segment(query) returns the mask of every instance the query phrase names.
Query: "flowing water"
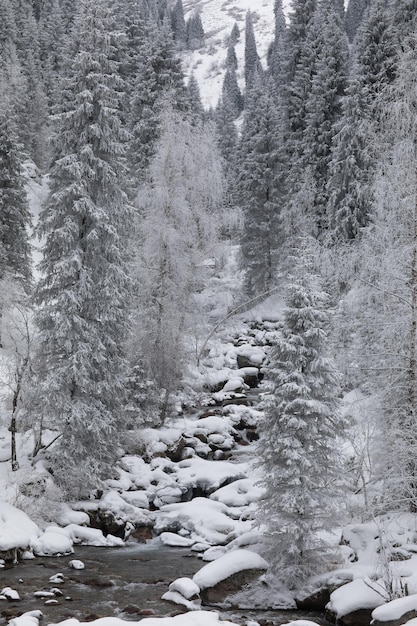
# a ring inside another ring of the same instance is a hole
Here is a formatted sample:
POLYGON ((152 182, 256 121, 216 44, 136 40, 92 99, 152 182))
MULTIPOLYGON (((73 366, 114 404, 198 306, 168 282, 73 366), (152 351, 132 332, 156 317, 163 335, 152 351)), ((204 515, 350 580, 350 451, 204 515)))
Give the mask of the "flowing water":
MULTIPOLYGON (((0 571, 0 590, 7 586, 17 590, 21 601, 0 601, 0 625, 6 624, 10 618, 30 610, 39 609, 44 613, 43 624, 56 623, 71 617, 86 621, 104 616, 116 616, 126 620, 139 620, 148 615, 159 616, 173 615, 182 612, 180 608, 160 599, 171 582, 180 576, 190 577, 202 567, 202 562, 186 550, 165 547, 156 541, 148 544, 130 543, 121 548, 101 548, 77 546, 74 555, 60 558, 48 557, 24 561, 0 571), (60 589, 63 595, 56 597, 58 604, 44 605, 47 599, 34 596, 35 592, 48 591, 54 587, 60 589), (84 564, 86 569, 76 570, 67 565, 72 559, 80 559, 84 564), (49 577, 62 572, 65 583, 49 583, 49 577)), ((219 611, 223 619, 231 620, 243 625, 249 620, 258 621, 262 624, 277 626, 296 619, 310 619, 324 626, 329 623, 321 616, 314 613, 278 611, 219 611)))

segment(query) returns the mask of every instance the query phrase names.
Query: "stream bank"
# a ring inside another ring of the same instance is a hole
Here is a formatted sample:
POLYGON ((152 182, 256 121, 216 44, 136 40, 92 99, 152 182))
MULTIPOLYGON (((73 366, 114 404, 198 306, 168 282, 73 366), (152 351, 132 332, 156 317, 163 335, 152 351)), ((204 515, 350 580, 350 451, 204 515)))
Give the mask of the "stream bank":
MULTIPOLYGON (((128 621, 136 621, 149 616, 172 616, 182 612, 181 608, 160 599, 171 582, 180 576, 192 577, 202 566, 201 560, 184 548, 169 548, 155 541, 148 544, 128 543, 124 548, 110 548, 77 546, 74 555, 63 557, 41 557, 31 560, 25 560, 0 571, 0 588, 10 586, 19 593, 21 601, 1 601, 0 606, 0 626, 7 624, 8 620, 27 611, 40 609, 44 615, 43 624, 52 624, 74 617, 82 621, 88 621, 105 616, 116 616, 128 621), (34 595, 41 591, 48 592, 52 588, 59 589, 63 595, 53 597, 54 604, 45 604, 50 598, 34 595), (80 570, 72 569, 68 563, 74 559, 82 560, 86 568, 80 570), (64 579, 62 584, 49 582, 50 577, 62 572, 64 579)), ((329 625, 322 614, 297 611, 219 610, 221 618, 244 625, 249 621, 257 621, 263 626, 278 626, 296 619, 309 619, 323 626, 329 625)))

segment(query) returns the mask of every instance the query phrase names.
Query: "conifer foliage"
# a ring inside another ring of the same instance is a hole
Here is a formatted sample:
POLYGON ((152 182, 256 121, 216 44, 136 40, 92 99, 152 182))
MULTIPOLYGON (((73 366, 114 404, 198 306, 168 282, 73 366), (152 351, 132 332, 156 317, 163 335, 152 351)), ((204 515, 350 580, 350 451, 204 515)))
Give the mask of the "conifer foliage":
POLYGON ((39 235, 45 238, 44 257, 40 267, 42 274, 37 295, 39 338, 39 390, 43 397, 41 417, 45 425, 53 426, 62 434, 58 444, 54 448, 50 460, 56 480, 70 493, 89 489, 113 460, 117 441, 117 427, 121 412, 123 361, 128 279, 125 256, 129 212, 123 190, 123 157, 125 136, 121 127, 119 106, 122 86, 117 73, 117 37, 112 16, 105 0, 82 0, 76 22, 73 58, 69 62, 64 82, 65 100, 57 120, 55 140, 55 160, 51 172, 50 197, 40 217, 39 235), (82 475, 82 482, 75 478, 82 475))
POLYGON ((337 500, 337 484, 340 473, 340 457, 337 452, 337 438, 342 432, 337 396, 339 377, 327 352, 327 342, 329 318, 327 296, 321 289, 317 277, 301 264, 295 277, 289 282, 282 328, 272 348, 267 375, 273 381, 273 394, 267 404, 265 417, 262 423, 259 449, 266 492, 261 507, 260 522, 267 522, 273 566, 279 578, 285 583, 295 586, 323 565, 328 552, 317 533, 331 523, 337 500))

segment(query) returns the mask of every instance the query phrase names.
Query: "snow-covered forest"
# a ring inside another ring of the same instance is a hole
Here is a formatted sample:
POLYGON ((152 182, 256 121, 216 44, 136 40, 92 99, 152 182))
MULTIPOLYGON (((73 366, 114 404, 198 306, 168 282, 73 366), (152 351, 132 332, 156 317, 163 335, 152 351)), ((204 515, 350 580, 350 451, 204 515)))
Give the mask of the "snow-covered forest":
MULTIPOLYGON (((191 578, 174 580, 163 599, 189 611, 180 626, 221 624, 219 616, 198 609, 215 603, 212 588, 239 573, 237 606, 278 609, 303 606, 324 611, 339 624, 417 624, 417 0, 265 0, 261 2, 174 0, 0 0, 0 554, 1 600, 14 601, 16 593, 6 578, 14 563, 30 557, 72 554, 75 544, 121 547, 134 538, 190 550, 209 563, 191 578)), ((37 626, 37 611, 13 619, 14 626, 37 626)))

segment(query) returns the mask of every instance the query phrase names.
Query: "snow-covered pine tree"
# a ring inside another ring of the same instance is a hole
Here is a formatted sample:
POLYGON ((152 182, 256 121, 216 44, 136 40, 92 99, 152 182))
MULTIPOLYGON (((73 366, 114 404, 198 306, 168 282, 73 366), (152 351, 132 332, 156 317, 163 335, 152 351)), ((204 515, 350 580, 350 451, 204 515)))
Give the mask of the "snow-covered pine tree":
POLYGON ((178 111, 187 111, 189 107, 189 100, 180 61, 176 56, 171 34, 165 25, 159 26, 153 21, 147 24, 147 31, 139 52, 139 63, 130 108, 129 128, 132 136, 129 146, 129 168, 134 187, 138 189, 140 184, 144 181, 149 163, 154 153, 154 146, 159 136, 160 113, 168 94, 173 105, 178 111))
POLYGON ((29 155, 39 167, 46 166, 49 160, 46 153, 46 127, 48 115, 48 106, 44 88, 41 66, 38 27, 33 13, 33 9, 30 0, 16 0, 13 6, 14 8, 17 31, 19 35, 16 40, 16 49, 21 62, 22 73, 25 83, 25 89, 21 96, 19 104, 20 108, 20 117, 18 130, 20 139, 29 155))
POLYGON ((235 70, 236 70, 238 66, 237 55, 236 57, 235 47, 230 45, 229 45, 227 50, 226 61, 226 67, 230 66, 235 68, 235 70))
POLYGON ((196 11, 189 18, 186 23, 186 34, 187 48, 191 50, 195 50, 203 47, 204 43, 205 35, 200 12, 196 11))
POLYGON ((114 461, 123 410, 124 342, 126 334, 129 280, 126 261, 127 237, 131 216, 123 189, 125 133, 121 126, 119 109, 123 86, 118 75, 118 36, 107 0, 81 0, 72 43, 73 57, 69 59, 63 84, 65 96, 56 123, 54 143, 55 157, 51 172, 49 200, 40 215, 39 235, 45 239, 40 267, 41 275, 37 292, 39 341, 36 388, 43 400, 38 405, 44 425, 58 431, 60 438, 47 454, 55 479, 70 496, 86 494, 114 461))
MULTIPOLYGON (((310 575, 322 570, 329 556, 329 550, 320 531, 331 528, 340 502, 337 498, 341 472, 341 455, 338 449, 338 438, 344 433, 338 398, 340 379, 328 354, 327 342, 329 321, 328 296, 321 290, 320 281, 312 272, 311 264, 299 262, 296 274, 287 287, 286 307, 281 330, 274 341, 266 370, 267 376, 272 382, 273 390, 265 409, 265 416, 260 425, 259 455, 265 493, 260 505, 259 522, 267 528, 267 556, 276 575, 285 586, 295 588, 310 575)), ((296 254, 306 254, 300 246, 296 254)))
POLYGON ((238 139, 238 133, 234 121, 234 113, 229 107, 228 103, 220 100, 216 109, 214 121, 215 121, 217 143, 222 159, 223 170, 225 175, 226 185, 226 192, 228 200, 228 204, 233 204, 231 197, 235 171, 236 150, 238 139))
POLYGON ((187 86, 187 90, 189 101, 189 105, 190 113, 194 116, 201 121, 204 115, 204 108, 202 103, 199 85, 194 73, 192 73, 189 79, 187 86))
POLYGON ((262 76, 258 76, 247 96, 245 114, 240 141, 238 146, 236 167, 237 175, 235 187, 237 205, 243 210, 244 224, 241 240, 241 265, 245 272, 245 290, 248 295, 257 295, 269 290, 275 284, 278 265, 279 247, 282 242, 282 209, 284 198, 284 175, 283 128, 275 90, 275 85, 272 78, 265 80, 262 76))
POLYGON ((353 51, 353 63, 345 97, 342 100, 342 117, 336 125, 333 140, 328 186, 328 220, 331 236, 334 241, 348 241, 356 237, 369 221, 373 198, 374 177, 381 150, 378 147, 378 107, 379 97, 383 90, 395 78, 397 57, 397 44, 391 18, 385 0, 374 0, 356 34, 353 51))
POLYGON ((361 23, 372 0, 349 0, 346 11, 345 18, 345 29, 348 37, 351 42, 354 40, 357 31, 361 23))
POLYGON ((304 47, 304 54, 300 59, 290 88, 289 125, 290 131, 288 139, 290 158, 290 165, 288 179, 289 195, 287 223, 293 227, 297 223, 304 228, 305 224, 301 215, 308 217, 310 234, 321 237, 327 227, 326 213, 327 203, 327 186, 331 156, 331 149, 335 126, 341 115, 342 108, 341 101, 346 86, 347 76, 348 47, 346 37, 341 27, 340 15, 332 0, 319 0, 317 8, 309 25, 304 47), (294 111, 293 107, 297 100, 304 111, 294 111))
POLYGON ((232 28, 228 43, 229 46, 235 46, 238 41, 239 41, 240 37, 240 31, 237 22, 235 22, 233 27, 232 28))
POLYGON ((287 30, 282 4, 282 0, 275 0, 274 8, 275 24, 274 39, 268 51, 268 64, 271 74, 275 80, 278 93, 282 96, 284 87, 286 80, 285 69, 288 51, 287 30))
POLYGON ((171 21, 173 37, 178 46, 181 48, 185 46, 187 39, 187 32, 186 25, 184 17, 184 11, 183 7, 182 0, 177 0, 172 10, 171 17, 171 21))
POLYGON ((49 0, 41 3, 38 26, 39 31, 40 60, 42 71, 42 76, 50 111, 59 99, 59 83, 63 62, 63 41, 65 37, 61 6, 59 0, 49 0))
POLYGON ((239 116, 243 109, 244 100, 239 87, 237 77, 236 70, 233 65, 227 64, 222 86, 222 100, 225 105, 225 103, 235 119, 239 116))
POLYGON ((222 218, 219 210, 223 199, 223 180, 220 160, 213 133, 201 124, 192 123, 181 115, 168 103, 161 113, 160 134, 149 170, 149 183, 141 189, 138 197, 140 245, 137 262, 138 291, 134 325, 137 344, 132 358, 145 365, 161 394, 160 418, 165 419, 171 394, 179 389, 190 352, 192 342, 195 351, 198 329, 204 321, 204 314, 199 307, 196 295, 203 285, 206 261, 217 256, 222 218))
POLYGON ((19 143, 16 125, 16 121, 13 117, 13 113, 9 105, 0 96, 0 280, 9 279, 15 281, 27 289, 31 280, 31 256, 28 231, 31 221, 22 170, 24 155, 22 147, 19 143))
POLYGON ((244 67, 245 82, 246 92, 248 92, 256 79, 257 75, 262 73, 262 68, 257 50, 256 42, 253 23, 252 13, 249 10, 246 15, 245 28, 245 44, 244 67))

